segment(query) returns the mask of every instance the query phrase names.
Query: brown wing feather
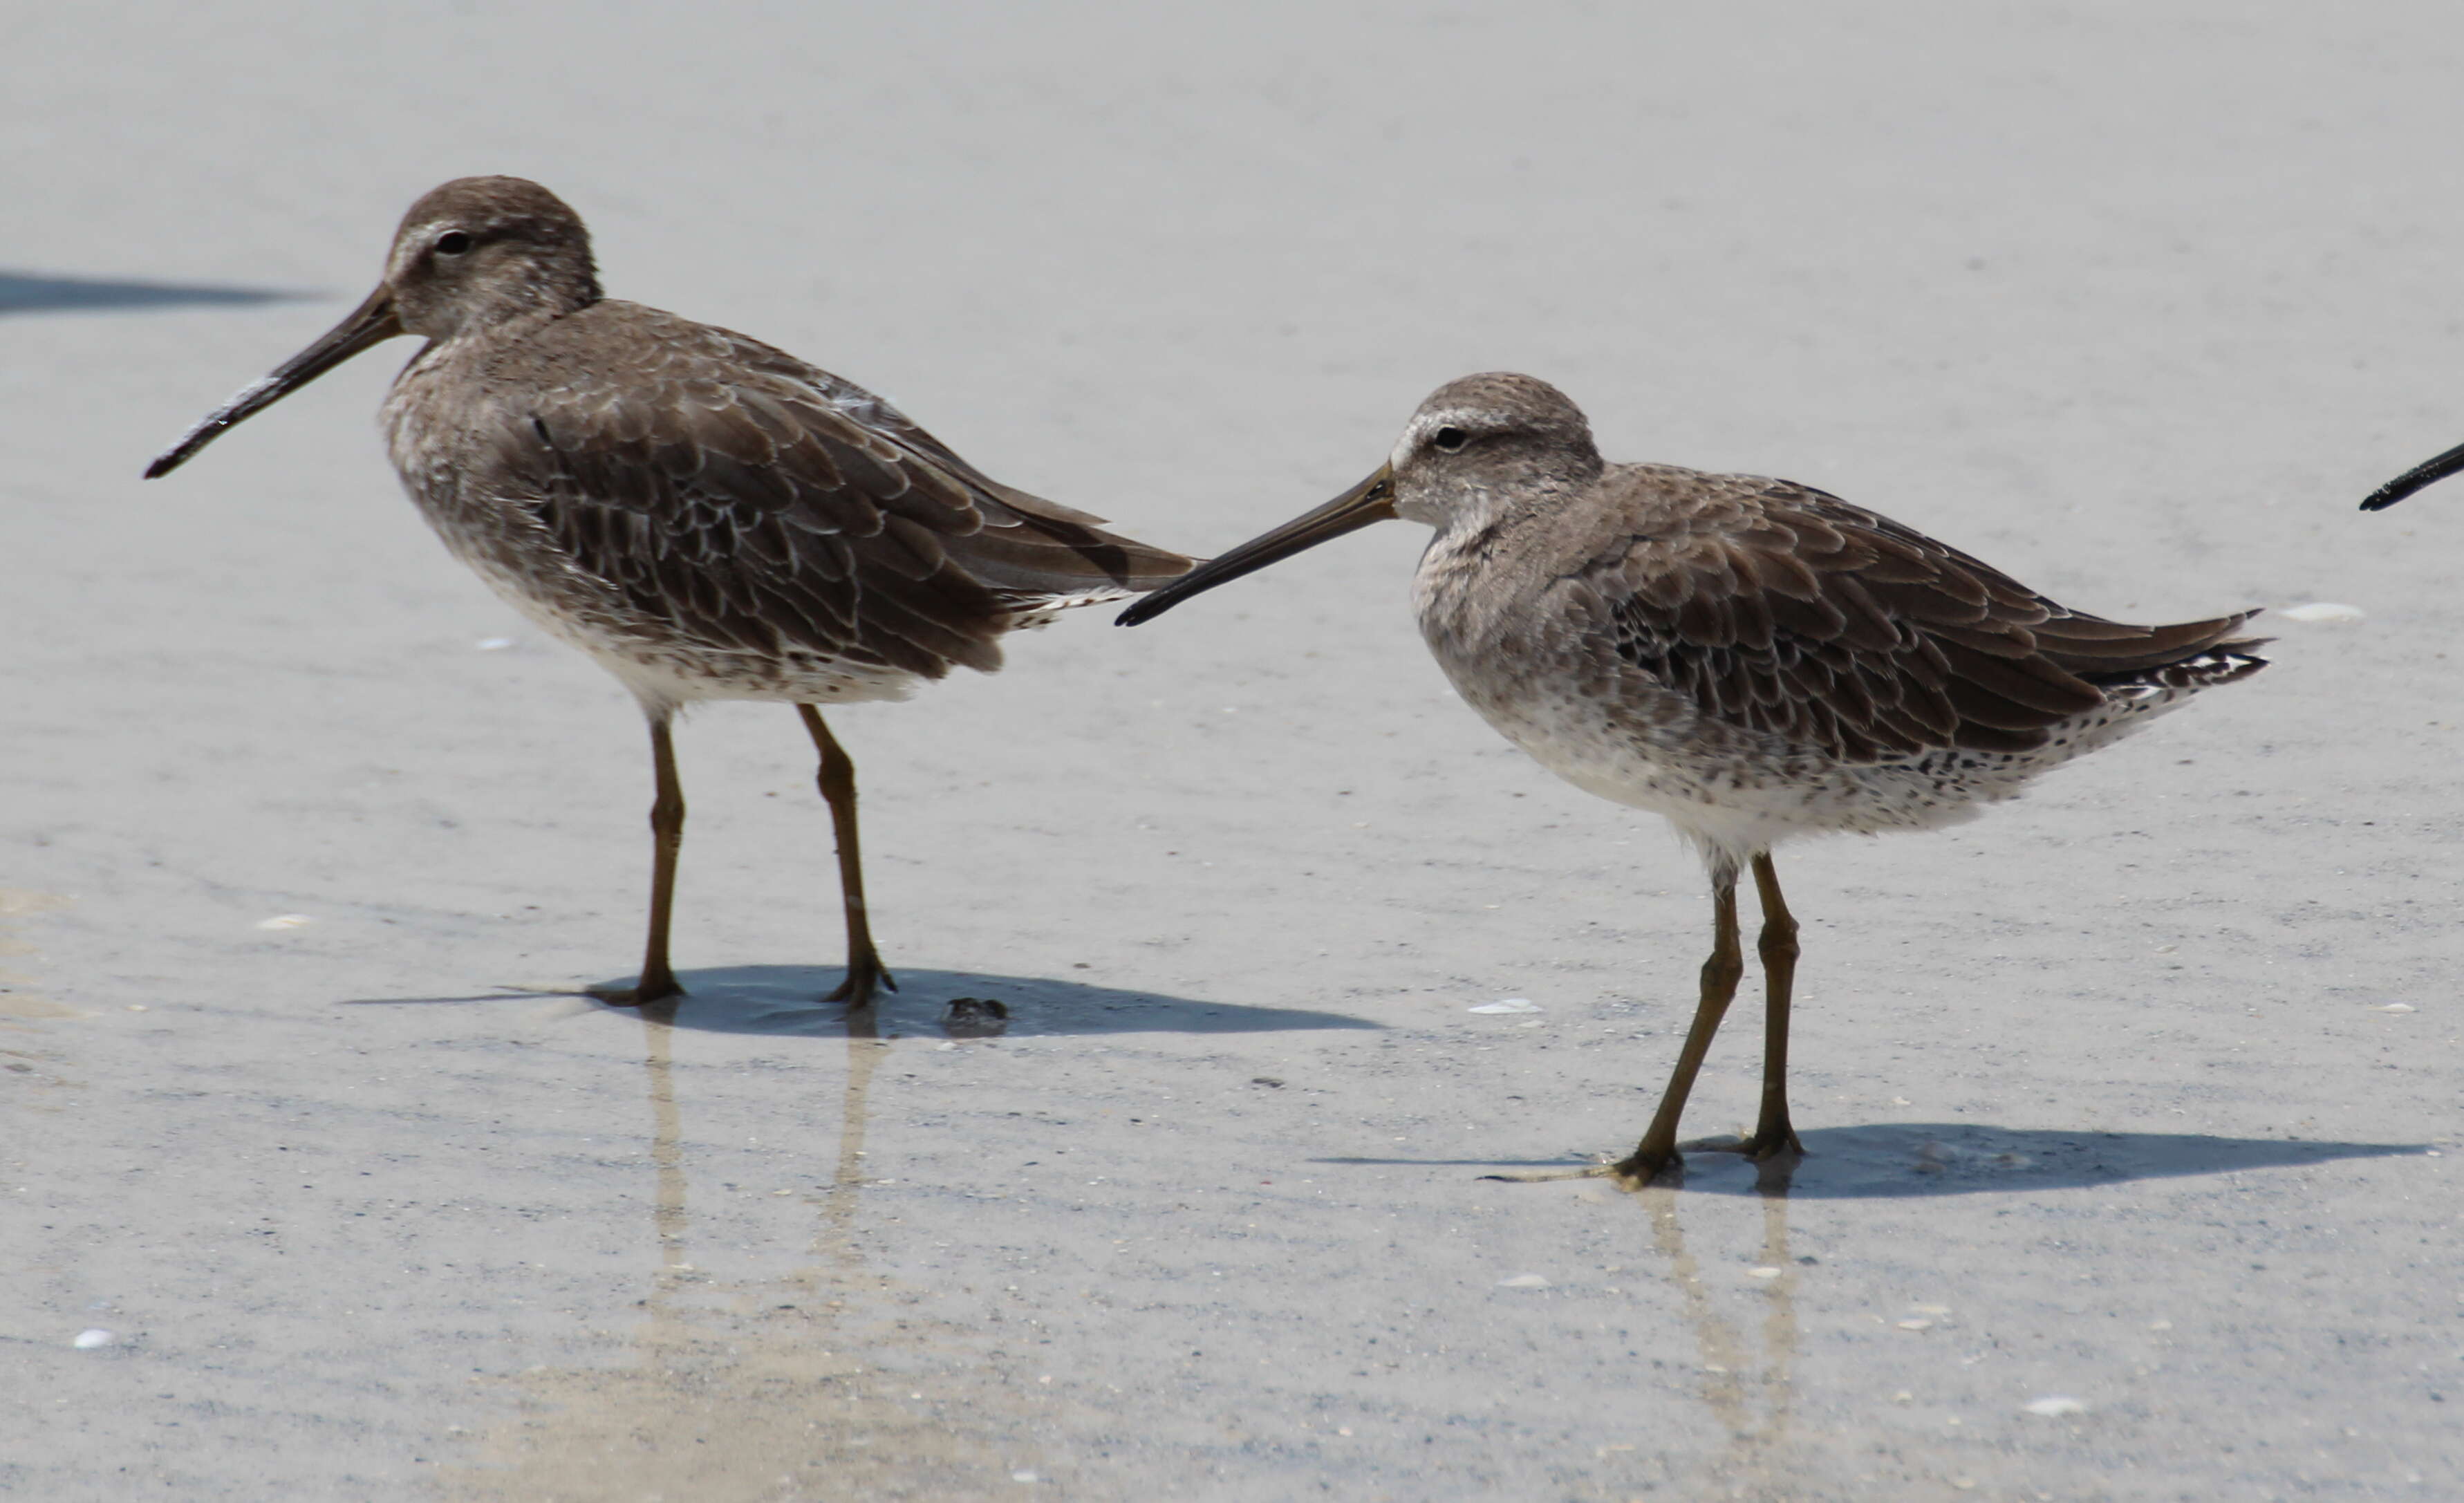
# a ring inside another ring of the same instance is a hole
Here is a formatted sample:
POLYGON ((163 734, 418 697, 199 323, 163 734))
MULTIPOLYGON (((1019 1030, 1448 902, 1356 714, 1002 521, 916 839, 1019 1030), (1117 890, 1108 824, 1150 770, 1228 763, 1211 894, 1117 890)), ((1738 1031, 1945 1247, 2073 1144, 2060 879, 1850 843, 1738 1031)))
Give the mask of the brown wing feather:
POLYGON ((518 477, 542 529, 571 555, 578 568, 616 584, 631 607, 703 638, 766 653, 792 647, 938 678, 953 663, 988 670, 1001 661, 996 641, 1021 611, 1055 599, 1149 590, 1186 570, 1190 560, 1102 530, 1094 519, 991 481, 878 397, 756 341, 634 304, 605 301, 561 320, 510 357, 547 365, 552 379, 507 380, 498 389, 521 393, 524 421, 502 424, 501 474, 518 477), (565 355, 564 341, 639 353, 632 368, 615 372, 565 355))
POLYGON ((1666 479, 1684 498, 1652 510, 1666 525, 1599 551, 1577 578, 1606 607, 1617 655, 1690 699, 1705 715, 1846 762, 1871 762, 1942 749, 2020 753, 2044 744, 2051 727, 2098 706, 2105 684, 2180 662, 2221 645, 2252 613, 2160 627, 2129 626, 2069 610, 1967 554, 1824 493, 1780 481, 1635 467, 1639 484, 1666 479))
POLYGON ((795 387, 819 392, 831 408, 915 459, 954 479, 970 494, 985 523, 957 553, 962 564, 990 586, 1024 595, 1071 595, 1110 586, 1141 592, 1156 588, 1189 570, 1195 560, 1106 531, 1103 517, 1071 508, 992 479, 882 398, 862 387, 744 337, 728 334, 739 362, 795 387))

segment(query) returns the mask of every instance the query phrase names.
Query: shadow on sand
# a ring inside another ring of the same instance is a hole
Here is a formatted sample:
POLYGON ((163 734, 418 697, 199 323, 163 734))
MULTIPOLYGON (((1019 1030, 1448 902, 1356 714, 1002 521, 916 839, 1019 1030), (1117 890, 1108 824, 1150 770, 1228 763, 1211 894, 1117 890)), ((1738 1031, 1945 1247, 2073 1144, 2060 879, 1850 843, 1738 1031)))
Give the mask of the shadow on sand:
MULTIPOLYGON (((1814 1199, 1897 1198, 2093 1187, 2132 1181, 2315 1165, 2342 1159, 2423 1155, 2433 1145, 2229 1138, 2202 1135, 2003 1128, 1987 1124, 1932 1122, 1820 1129, 1801 1132, 1807 1156, 1785 1172, 1762 1169, 1730 1153, 1688 1151, 1680 1188, 1697 1193, 1776 1194, 1814 1199)), ((1323 1159, 1311 1162, 1530 1168, 1534 1160, 1477 1160, 1323 1159)))
MULTIPOLYGON (((1098 1035, 1158 1032, 1200 1034, 1332 1029, 1377 1029, 1381 1025, 1342 1014, 1199 1001, 1052 979, 898 967, 893 972, 901 990, 880 996, 869 1010, 868 1036, 936 1036, 944 1032, 954 999, 972 998, 1000 1003, 1008 1012, 1000 1028, 954 1026, 947 1030, 958 1036, 1098 1035)), ((681 1030, 843 1039, 848 1035, 849 1008, 819 1000, 839 984, 842 971, 829 966, 743 965, 679 972, 688 995, 676 1002, 670 1025, 681 1030)), ((507 988, 488 995, 354 1000, 353 1005, 479 1003, 538 997, 538 988, 507 988)))
POLYGON ((322 295, 259 288, 121 281, 0 271, 0 315, 61 312, 138 310, 198 305, 241 305, 298 300, 322 295))

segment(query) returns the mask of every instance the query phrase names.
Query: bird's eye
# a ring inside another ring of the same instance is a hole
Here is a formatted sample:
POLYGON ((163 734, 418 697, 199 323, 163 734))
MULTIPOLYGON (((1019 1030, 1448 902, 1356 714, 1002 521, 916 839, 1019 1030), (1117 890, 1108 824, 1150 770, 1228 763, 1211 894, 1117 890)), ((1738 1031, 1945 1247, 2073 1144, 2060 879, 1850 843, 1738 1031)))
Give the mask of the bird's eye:
POLYGON ((1441 451, 1450 453, 1461 451, 1467 444, 1469 435, 1463 429, 1448 426, 1438 429, 1432 436, 1432 446, 1441 451))
POLYGON ((457 230, 445 232, 434 241, 434 248, 437 253, 450 256, 462 254, 469 251, 473 243, 473 238, 469 233, 457 230))

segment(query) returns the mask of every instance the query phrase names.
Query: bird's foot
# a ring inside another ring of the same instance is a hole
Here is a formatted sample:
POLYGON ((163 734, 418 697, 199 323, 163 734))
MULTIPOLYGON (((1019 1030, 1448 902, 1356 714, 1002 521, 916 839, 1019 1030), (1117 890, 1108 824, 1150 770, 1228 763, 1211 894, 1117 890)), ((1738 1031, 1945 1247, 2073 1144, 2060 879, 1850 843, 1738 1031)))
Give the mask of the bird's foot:
POLYGON ((863 1007, 872 1004, 877 989, 897 990, 894 979, 882 965, 877 956, 867 953, 851 960, 843 983, 824 1000, 830 1002, 847 1004, 853 1007, 863 1007))
POLYGON ((1774 1127, 1758 1128, 1752 1136, 1742 1140, 1735 1150, 1755 1163, 1770 1163, 1783 1160, 1793 1161, 1805 1158, 1805 1150, 1792 1127, 1784 1122, 1774 1127))
POLYGON ((1752 1136, 1723 1135, 1685 1141, 1681 1147, 1689 1152, 1735 1154, 1756 1163, 1767 1163, 1783 1158, 1800 1159, 1806 1154, 1793 1131, 1783 1125, 1775 1130, 1758 1129, 1752 1136))
POLYGON ((1683 1183, 1684 1162, 1682 1153, 1673 1147, 1665 1149, 1639 1148, 1634 1154, 1611 1166, 1610 1170, 1624 1188, 1639 1189, 1656 1183, 1678 1184, 1683 1183))
POLYGON ((1733 1153, 1764 1166, 1792 1165, 1805 1154, 1793 1130, 1783 1123, 1773 1130, 1760 1130, 1750 1138, 1727 1135, 1688 1140, 1669 1147, 1644 1146, 1621 1160, 1611 1161, 1604 1156, 1595 1163, 1577 1168, 1491 1173, 1480 1178, 1515 1183, 1540 1183, 1591 1178, 1614 1178, 1626 1189, 1638 1189, 1657 1183, 1674 1185, 1683 1183, 1684 1152, 1733 1153))
POLYGON ((1788 1191, 1794 1170, 1806 1155, 1794 1133, 1784 1123, 1775 1128, 1760 1128, 1750 1137, 1723 1136, 1688 1141, 1682 1146, 1689 1151, 1735 1154, 1756 1166, 1757 1188, 1764 1193, 1784 1195, 1788 1191))
POLYGON ((596 986, 583 988, 583 994, 613 1006, 642 1007, 671 1002, 687 994, 671 973, 654 976, 647 975, 630 987, 596 986))

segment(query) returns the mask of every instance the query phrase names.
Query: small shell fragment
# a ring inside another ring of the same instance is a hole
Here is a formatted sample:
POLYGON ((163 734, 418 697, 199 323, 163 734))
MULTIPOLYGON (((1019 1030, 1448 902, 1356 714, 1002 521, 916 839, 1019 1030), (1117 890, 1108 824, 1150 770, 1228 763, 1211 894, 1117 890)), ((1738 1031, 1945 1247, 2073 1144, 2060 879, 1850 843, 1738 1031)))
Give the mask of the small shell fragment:
POLYGON ((2375 1009, 2387 1013, 2400 1014, 2412 1012, 2418 1009, 2409 1005, 2401 1003, 2393 1003, 2379 1006, 2375 1009))
POLYGON ((1909 1331, 1924 1331, 1931 1328, 1934 1323, 1930 1318, 1909 1318, 1896 1322, 1897 1328, 1909 1331))
POLYGON ((2086 1412, 2088 1406, 2075 1398, 2061 1395, 2051 1395, 2036 1399, 2022 1406, 2024 1412, 2044 1417, 2059 1417, 2086 1412))
POLYGON ((2347 624, 2364 620, 2366 613, 2360 608, 2345 604, 2326 602, 2313 602, 2276 610, 2273 614, 2283 619, 2307 624, 2347 624))
POLYGON ((117 1338, 113 1332, 98 1328, 90 1328, 79 1333, 74 1339, 72 1344, 76 1349, 90 1350, 113 1344, 117 1338))
POLYGON ((1534 1273, 1525 1273, 1516 1275, 1498 1281, 1497 1287, 1505 1288, 1532 1289, 1550 1287, 1550 1281, 1544 1276, 1534 1273))
POLYGON ((308 915, 287 914, 274 917, 258 921, 255 927, 261 930, 275 931, 297 929, 308 925, 314 921, 308 915))
POLYGON ((1467 1009, 1474 1014, 1508 1014, 1534 1013, 1543 1010, 1529 999, 1516 997, 1504 999, 1490 1003, 1472 1006, 1467 1009))

